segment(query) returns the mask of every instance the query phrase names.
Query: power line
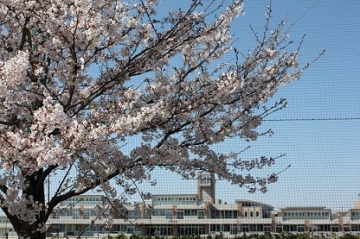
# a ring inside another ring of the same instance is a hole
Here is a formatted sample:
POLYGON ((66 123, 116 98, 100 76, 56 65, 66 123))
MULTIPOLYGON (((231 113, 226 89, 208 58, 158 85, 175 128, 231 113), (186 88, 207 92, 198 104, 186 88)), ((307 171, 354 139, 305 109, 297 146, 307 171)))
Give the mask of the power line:
POLYGON ((347 121, 360 120, 360 117, 348 117, 338 118, 334 117, 336 118, 298 118, 280 119, 264 119, 263 121, 281 122, 288 121, 347 121))
POLYGON ((312 9, 319 0, 314 0, 314 2, 300 15, 296 20, 292 22, 289 29, 290 29, 304 16, 312 9))

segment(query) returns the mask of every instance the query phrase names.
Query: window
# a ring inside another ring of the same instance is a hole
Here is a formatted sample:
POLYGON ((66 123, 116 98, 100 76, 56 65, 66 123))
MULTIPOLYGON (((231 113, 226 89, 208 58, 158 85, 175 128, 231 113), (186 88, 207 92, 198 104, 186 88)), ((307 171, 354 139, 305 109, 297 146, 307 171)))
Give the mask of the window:
POLYGON ((85 218, 83 219, 89 219, 90 217, 90 213, 92 212, 88 211, 84 211, 83 217, 85 218))
POLYGON ((250 230, 250 229, 249 225, 244 225, 242 226, 243 228, 243 232, 249 232, 250 230))
POLYGON ((165 214, 166 219, 172 219, 172 214, 173 216, 172 210, 167 210, 166 209, 165 214))
POLYGON ((259 217, 259 211, 256 211, 256 217, 259 217))
POLYGON ((359 225, 351 225, 351 231, 359 231, 359 225))
POLYGON ((238 213, 235 209, 234 211, 229 211, 230 213, 230 218, 237 218, 238 217, 238 213))
POLYGON ((257 225, 255 224, 251 224, 249 225, 250 227, 250 231, 252 232, 256 232, 257 230, 257 225))
POLYGON ((154 212, 154 216, 165 216, 165 210, 161 209, 156 210, 154 212))
POLYGON ((216 224, 211 224, 211 231, 213 232, 217 232, 221 231, 221 230, 220 226, 222 225, 216 224))
POLYGON ((127 226, 126 232, 129 234, 130 234, 134 233, 135 227, 133 226, 127 226))
POLYGON ((204 176, 206 175, 202 176, 201 175, 200 182, 200 186, 210 186, 211 184, 211 176, 209 175, 204 176))
POLYGON ((97 213, 95 209, 91 209, 90 212, 91 212, 91 216, 97 216, 97 213))
POLYGON ((221 211, 212 211, 211 214, 212 218, 221 218, 221 211))
POLYGON ((230 234, 237 234, 238 233, 238 229, 237 225, 231 225, 230 228, 230 234))
POLYGON ((224 211, 224 218, 232 218, 232 211, 224 211))
MULTIPOLYGON (((53 211, 52 215, 51 213, 53 219, 59 219, 59 215, 58 211, 53 211)), ((1 223, 5 223, 5 221, 4 221, 1 223)))
POLYGON ((205 217, 205 211, 203 210, 199 210, 198 213, 198 219, 204 219, 205 217))
POLYGON ((331 231, 334 232, 338 232, 339 230, 339 228, 336 224, 335 226, 331 226, 331 231))
POLYGON ((250 217, 253 217, 253 212, 250 212, 250 217))
POLYGON ((184 210, 184 212, 185 214, 183 215, 188 216, 197 216, 197 210, 193 209, 189 210, 191 209, 187 210, 184 210))
POLYGON ((177 214, 177 219, 184 219, 184 211, 178 211, 177 214))
POLYGON ((295 231, 293 232, 297 231, 297 225, 289 225, 290 231, 295 231))

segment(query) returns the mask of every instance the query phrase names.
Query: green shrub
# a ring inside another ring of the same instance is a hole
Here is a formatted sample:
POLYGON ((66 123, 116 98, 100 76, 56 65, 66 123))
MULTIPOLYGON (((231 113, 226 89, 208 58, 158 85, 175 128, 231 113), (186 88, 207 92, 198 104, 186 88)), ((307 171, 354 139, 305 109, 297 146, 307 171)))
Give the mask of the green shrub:
POLYGON ((122 233, 120 234, 119 234, 114 238, 117 239, 128 239, 127 236, 122 233))

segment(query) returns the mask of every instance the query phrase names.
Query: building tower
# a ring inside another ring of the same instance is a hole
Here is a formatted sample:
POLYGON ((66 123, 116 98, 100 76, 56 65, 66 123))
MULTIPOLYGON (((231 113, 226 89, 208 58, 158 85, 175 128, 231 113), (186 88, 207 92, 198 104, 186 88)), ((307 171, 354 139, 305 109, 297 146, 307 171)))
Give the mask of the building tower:
POLYGON ((208 172, 201 172, 199 173, 198 174, 198 197, 200 201, 205 202, 215 203, 215 182, 214 175, 208 172))
MULTIPOLYGON (((355 209, 360 209, 360 200, 356 202, 355 203, 355 209)), ((358 195, 360 199, 360 194, 358 194, 358 195)))

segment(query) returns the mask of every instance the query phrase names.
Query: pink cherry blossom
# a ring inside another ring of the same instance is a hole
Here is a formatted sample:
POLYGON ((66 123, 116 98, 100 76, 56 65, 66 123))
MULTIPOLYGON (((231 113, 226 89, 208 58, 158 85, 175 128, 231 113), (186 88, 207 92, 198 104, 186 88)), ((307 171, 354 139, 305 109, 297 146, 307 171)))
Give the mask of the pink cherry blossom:
POLYGON ((0 205, 20 237, 45 238, 46 222, 53 209, 63 200, 97 189, 112 197, 118 195, 113 183, 123 187, 125 193, 132 194, 138 191, 127 182, 138 183, 149 179, 153 169, 158 168, 168 169, 187 178, 195 177, 197 171, 209 171, 252 192, 258 189, 265 192, 267 183, 273 183, 278 175, 260 178, 245 174, 247 170, 272 165, 277 157, 262 157, 258 159, 243 160, 237 152, 218 153, 213 150, 212 145, 233 137, 249 141, 257 139, 261 134, 257 132, 257 128, 266 116, 284 107, 286 102, 281 100, 271 107, 261 107, 281 86, 299 78, 308 65, 300 67, 297 58, 300 45, 291 54, 286 51, 289 46, 287 31, 281 23, 277 29, 269 30, 270 8, 267 14, 265 31, 262 38, 255 34, 258 44, 246 55, 237 50, 231 22, 243 13, 242 0, 233 1, 227 6, 215 6, 216 1, 193 0, 187 9, 170 11, 165 17, 157 14, 157 8, 162 2, 158 0, 121 1, 96 0, 32 1, 0 0, 0 168, 0 205), (45 199, 45 181, 60 170, 65 170, 65 174, 51 198, 45 199), (224 55, 232 57, 233 61, 219 63, 224 55), (123 145, 133 146, 130 150, 124 150, 123 145))

